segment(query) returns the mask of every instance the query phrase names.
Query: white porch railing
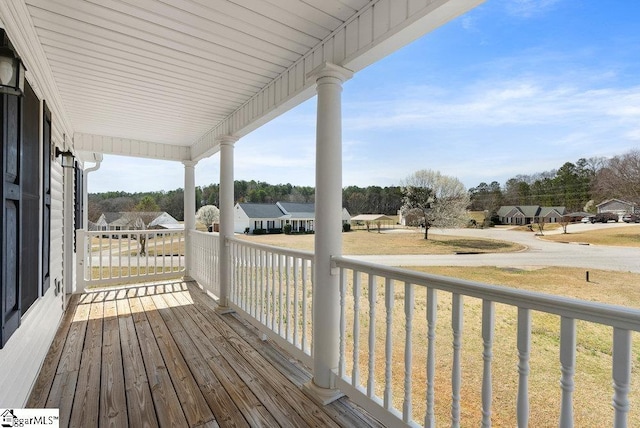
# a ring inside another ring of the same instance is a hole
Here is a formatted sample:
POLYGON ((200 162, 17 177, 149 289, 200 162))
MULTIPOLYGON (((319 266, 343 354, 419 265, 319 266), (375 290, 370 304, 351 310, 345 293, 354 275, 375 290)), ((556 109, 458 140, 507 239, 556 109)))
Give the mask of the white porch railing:
MULTIPOLYGON (((628 427, 640 422, 638 380, 632 383, 632 366, 640 357, 640 343, 633 349, 632 337, 640 331, 640 310, 488 285, 355 261, 343 256, 332 259, 340 276, 341 314, 339 335, 340 357, 336 377, 338 388, 388 426, 476 426, 574 426, 576 412, 584 423, 592 409, 599 408, 611 416, 602 426, 628 427), (593 387, 584 379, 591 376, 588 357, 598 352, 598 364, 607 364, 612 375, 597 382, 599 391, 584 391, 593 387), (589 343, 592 338, 604 336, 603 343, 589 343), (544 358, 552 358, 556 363, 549 365, 544 358), (552 343, 541 341, 548 335, 552 343), (600 350, 587 349, 593 345, 600 350)), ((257 244, 233 238, 229 239, 232 279, 229 290, 229 305, 243 317, 308 366, 312 366, 312 283, 313 253, 257 244)), ((202 234, 203 244, 192 238, 194 258, 199 248, 217 248, 212 234, 202 234)), ((196 265, 216 266, 204 256, 196 265)), ((212 285, 200 283, 208 290, 212 285)))
MULTIPOLYGON (((333 260, 341 275, 341 309, 340 362, 337 374, 339 389, 386 424, 435 427, 437 414, 441 425, 461 426, 461 408, 477 401, 475 409, 482 427, 489 427, 495 417, 492 391, 497 384, 503 394, 506 384, 514 382, 510 405, 500 401, 501 406, 512 408, 513 413, 504 420, 507 425, 528 426, 550 426, 572 427, 574 423, 574 388, 576 384, 576 358, 584 343, 576 345, 577 321, 587 332, 582 339, 588 340, 589 328, 610 328, 609 363, 612 368, 612 390, 602 392, 600 398, 608 406, 612 395, 611 427, 635 426, 628 423, 632 366, 632 332, 640 332, 640 310, 488 285, 355 261, 338 256, 333 260), (557 401, 549 407, 538 408, 531 420, 530 372, 537 369, 532 366, 532 316, 556 317, 557 331, 557 375, 552 383, 542 379, 543 391, 537 391, 536 403, 557 393, 557 401), (493 364, 498 355, 497 343, 502 354, 505 347, 513 358, 511 373, 492 373, 493 364), (477 337, 469 355, 462 355, 463 313, 467 325, 477 337), (471 360, 482 361, 477 373, 463 372, 471 360), (449 337, 438 340, 450 343, 436 347, 436 333, 445 328, 449 337), (439 311, 449 314, 450 322, 444 328, 437 316, 439 311), (445 412, 449 420, 444 420, 442 411, 436 413, 436 404, 449 403, 445 412), (555 421, 541 422, 540 415, 558 414, 555 421), (500 336, 496 335, 496 303, 499 307, 500 336), (507 335, 504 324, 512 321, 513 335, 507 335), (463 299, 476 300, 476 305, 463 305, 463 299), (422 407, 416 419, 415 407, 422 407), (504 310, 514 312, 505 316, 504 310)), ((581 401, 579 411, 595 408, 598 403, 581 401)), ((464 425, 478 426, 467 419, 464 425)), ((636 412, 634 421, 640 420, 636 412)))
POLYGON ((220 292, 219 281, 219 234, 215 233, 209 233, 192 230, 188 233, 191 247, 191 260, 187 260, 190 276, 206 289, 209 292, 218 297, 220 292))
POLYGON ((146 230, 92 231, 76 230, 77 262, 76 277, 77 291, 81 292, 87 287, 129 283, 174 278, 184 274, 184 231, 166 230, 146 230))
POLYGON ((267 334, 296 358, 308 365, 312 364, 311 334, 312 310, 311 306, 313 253, 257 244, 238 239, 228 239, 232 261, 232 282, 229 292, 229 304, 260 330, 267 334))

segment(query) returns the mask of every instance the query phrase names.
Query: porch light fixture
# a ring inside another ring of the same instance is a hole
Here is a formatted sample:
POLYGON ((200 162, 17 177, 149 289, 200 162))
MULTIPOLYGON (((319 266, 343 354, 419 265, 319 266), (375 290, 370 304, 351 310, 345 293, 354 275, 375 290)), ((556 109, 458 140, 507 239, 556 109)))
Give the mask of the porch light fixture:
POLYGON ((0 93, 12 95, 22 96, 24 91, 24 77, 25 69, 20 58, 16 53, 7 36, 6 32, 0 28, 0 93))
POLYGON ((63 168, 73 168, 75 165, 75 158, 73 154, 70 150, 64 151, 63 152, 60 148, 56 147, 55 152, 55 157, 57 158, 61 156, 62 157, 61 162, 61 164, 63 168))

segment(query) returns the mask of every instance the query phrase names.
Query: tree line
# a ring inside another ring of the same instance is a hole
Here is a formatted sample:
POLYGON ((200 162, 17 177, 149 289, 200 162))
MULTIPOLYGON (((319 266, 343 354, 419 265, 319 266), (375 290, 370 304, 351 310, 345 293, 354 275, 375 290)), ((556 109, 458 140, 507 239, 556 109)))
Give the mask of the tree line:
MULTIPOLYGON (((494 213, 503 205, 529 205, 564 206, 570 211, 593 211, 596 204, 608 199, 615 198, 640 203, 640 151, 633 150, 624 154, 610 158, 582 158, 573 163, 568 161, 556 169, 529 175, 517 175, 502 185, 496 181, 489 183, 483 182, 469 190, 469 209, 494 213)), ((119 192, 93 193, 89 195, 89 219, 95 222, 102 212, 133 211, 165 211, 178 220, 184 220, 183 189, 137 193, 119 192)), ((403 205, 403 191, 401 186, 370 186, 366 187, 348 186, 343 189, 342 199, 344 207, 353 215, 368 213, 395 215, 403 205)), ((234 185, 234 198, 236 202, 274 203, 279 201, 309 203, 315 200, 315 188, 308 186, 298 186, 287 183, 274 185, 259 181, 235 180, 234 185)), ((219 206, 219 184, 196 187, 196 210, 205 205, 219 206)))
POLYGON ((568 161, 557 169, 530 175, 518 175, 508 180, 503 187, 496 180, 488 184, 483 182, 470 190, 470 210, 485 210, 493 214, 501 205, 528 205, 563 206, 570 212, 586 211, 594 213, 596 204, 606 200, 615 198, 640 204, 640 151, 632 150, 627 153, 610 158, 596 157, 579 159, 574 163, 568 161))

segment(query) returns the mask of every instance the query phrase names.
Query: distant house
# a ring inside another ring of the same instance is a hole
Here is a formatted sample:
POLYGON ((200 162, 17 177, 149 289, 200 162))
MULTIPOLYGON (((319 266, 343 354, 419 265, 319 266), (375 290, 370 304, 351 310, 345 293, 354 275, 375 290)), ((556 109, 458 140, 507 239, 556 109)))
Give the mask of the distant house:
POLYGON ((545 223, 552 223, 559 222, 566 213, 566 207, 547 207, 536 205, 528 205, 526 206, 501 206, 497 213, 501 223, 503 224, 524 225, 538 222, 543 218, 545 223))
POLYGON ((364 225, 367 227, 367 231, 373 224, 375 227, 382 226, 391 226, 395 223, 395 219, 385 215, 381 214, 360 214, 351 218, 351 222, 355 225, 364 225))
MULTIPOLYGON (((297 232, 310 231, 314 230, 315 214, 315 204, 311 203, 300 203, 278 202, 274 204, 266 203, 237 203, 234 210, 234 232, 243 234, 246 230, 250 233, 257 229, 264 229, 267 233, 272 232, 281 232, 285 225, 290 224, 293 232, 297 232)), ((343 208, 343 223, 350 221, 350 216, 347 210, 343 208)))
POLYGON ((630 202, 618 199, 610 199, 602 202, 596 206, 598 213, 612 213, 617 214, 620 218, 625 214, 632 214, 640 212, 637 204, 630 202))
POLYGON ((178 221, 166 212, 104 212, 94 224, 95 230, 123 230, 142 229, 141 224, 144 224, 146 229, 165 229, 169 228, 173 229, 181 226, 178 221))

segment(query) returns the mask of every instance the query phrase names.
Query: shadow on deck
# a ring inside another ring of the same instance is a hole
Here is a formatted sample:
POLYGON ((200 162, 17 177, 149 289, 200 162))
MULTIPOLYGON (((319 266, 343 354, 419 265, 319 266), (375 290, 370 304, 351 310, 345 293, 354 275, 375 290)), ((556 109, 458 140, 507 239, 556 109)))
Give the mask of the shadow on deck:
POLYGON ((381 425, 345 397, 323 407, 310 400, 299 388, 311 378, 309 372, 269 341, 260 341, 256 331, 233 314, 220 315, 214 311, 216 305, 196 284, 177 281, 156 285, 142 285, 131 288, 96 292, 73 296, 41 370, 28 402, 27 407, 52 407, 60 409, 61 426, 92 427, 107 425, 127 427, 276 426, 327 426, 364 427, 381 425))

